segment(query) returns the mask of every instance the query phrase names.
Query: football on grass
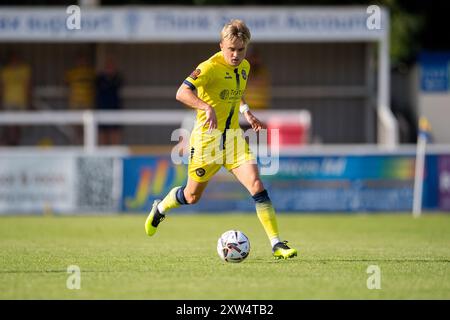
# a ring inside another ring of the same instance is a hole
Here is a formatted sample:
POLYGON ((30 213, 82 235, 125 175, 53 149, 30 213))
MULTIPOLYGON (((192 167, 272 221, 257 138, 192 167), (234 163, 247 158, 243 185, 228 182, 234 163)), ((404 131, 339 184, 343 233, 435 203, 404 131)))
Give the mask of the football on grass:
POLYGON ((250 244, 249 240, 246 235, 242 232, 238 230, 230 230, 223 233, 218 240, 217 246, 217 250, 220 257, 223 261, 228 262, 236 263, 241 262, 246 259, 249 254, 250 250, 250 244))

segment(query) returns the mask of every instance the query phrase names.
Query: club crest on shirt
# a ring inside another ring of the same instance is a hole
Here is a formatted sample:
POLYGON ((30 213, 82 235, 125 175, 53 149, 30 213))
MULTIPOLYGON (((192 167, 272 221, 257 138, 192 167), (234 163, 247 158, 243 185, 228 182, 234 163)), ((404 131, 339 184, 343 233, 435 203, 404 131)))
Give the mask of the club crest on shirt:
POLYGON ((245 69, 242 69, 241 74, 242 74, 242 78, 245 80, 247 80, 247 75, 245 69))
POLYGON ((201 177, 204 176, 205 172, 205 169, 201 168, 197 168, 195 172, 196 172, 197 176, 201 177))
POLYGON ((199 75, 200 75, 201 71, 202 70, 198 69, 195 70, 188 76, 194 80, 196 80, 199 75))

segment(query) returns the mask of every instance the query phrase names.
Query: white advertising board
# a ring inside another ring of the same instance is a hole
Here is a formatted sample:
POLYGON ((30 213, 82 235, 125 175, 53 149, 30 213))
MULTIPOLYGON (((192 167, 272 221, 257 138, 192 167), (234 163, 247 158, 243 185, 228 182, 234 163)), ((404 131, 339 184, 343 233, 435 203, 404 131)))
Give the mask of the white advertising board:
POLYGON ((67 12, 67 7, 31 8, 8 7, 0 9, 0 41, 36 41, 67 42, 86 41, 151 42, 205 42, 218 41, 220 32, 225 22, 236 18, 244 20, 252 31, 252 41, 257 42, 322 41, 377 41, 387 36, 389 25, 389 14, 384 8, 378 7, 377 12, 363 6, 335 7, 213 7, 138 7, 131 6, 118 8, 109 7, 91 8, 80 8, 78 25, 72 11, 67 12), (380 23, 374 23, 374 18, 378 19, 380 23))
POLYGON ((38 157, 35 156, 12 155, 0 157, 0 213, 12 214, 26 212, 45 212, 46 210, 65 211, 74 211, 76 196, 74 193, 76 180, 75 173, 75 158, 64 156, 48 156, 42 155, 38 157))

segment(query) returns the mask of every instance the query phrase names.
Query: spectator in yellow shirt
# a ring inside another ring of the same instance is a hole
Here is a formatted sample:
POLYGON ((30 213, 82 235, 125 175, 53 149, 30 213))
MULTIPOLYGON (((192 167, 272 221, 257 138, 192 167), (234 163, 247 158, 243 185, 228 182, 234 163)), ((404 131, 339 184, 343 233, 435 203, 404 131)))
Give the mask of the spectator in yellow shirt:
POLYGON ((68 100, 70 109, 74 110, 93 109, 95 100, 95 77, 96 77, 94 68, 89 65, 87 58, 85 55, 80 54, 77 58, 75 66, 66 72, 65 80, 69 87, 69 93, 68 100))
MULTIPOLYGON (((85 54, 79 54, 76 59, 75 66, 67 71, 65 77, 65 81, 68 86, 69 91, 68 94, 68 105, 70 110, 75 111, 94 109, 95 105, 95 78, 96 76, 94 68, 89 64, 88 59, 85 54)), ((82 143, 83 139, 83 128, 79 125, 73 127, 73 142, 78 145, 82 143)))
POLYGON ((8 64, 1 70, 2 96, 2 106, 4 110, 13 111, 22 111, 29 108, 30 99, 31 69, 26 63, 24 63, 16 53, 12 53, 9 58, 8 64))
POLYGON ((269 71, 264 64, 260 55, 255 47, 250 47, 247 58, 251 65, 251 73, 249 76, 247 83, 247 87, 245 97, 247 104, 253 109, 266 109, 270 107, 271 99, 271 79, 269 71))
MULTIPOLYGON (((30 109, 31 97, 31 70, 30 66, 23 62, 17 53, 14 52, 9 55, 8 62, 0 72, 1 106, 3 110, 12 112, 13 111, 24 111, 30 109)), ((21 136, 21 128, 18 126, 8 126, 4 131, 2 135, 2 143, 9 145, 16 145, 20 144, 21 136)))

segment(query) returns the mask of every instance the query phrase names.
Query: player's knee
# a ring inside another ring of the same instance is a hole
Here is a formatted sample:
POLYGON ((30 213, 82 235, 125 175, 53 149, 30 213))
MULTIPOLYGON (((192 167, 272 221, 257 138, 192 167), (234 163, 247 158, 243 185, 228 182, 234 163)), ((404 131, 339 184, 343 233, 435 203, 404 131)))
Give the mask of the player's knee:
POLYGON ((185 196, 186 200, 188 204, 194 204, 198 202, 200 200, 201 196, 200 194, 188 194, 186 195, 185 196))
POLYGON ((256 178, 252 184, 252 188, 251 192, 252 194, 256 194, 264 190, 264 186, 261 180, 256 178))

